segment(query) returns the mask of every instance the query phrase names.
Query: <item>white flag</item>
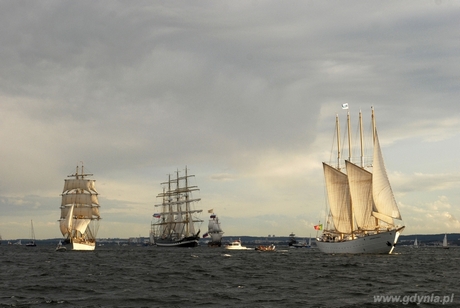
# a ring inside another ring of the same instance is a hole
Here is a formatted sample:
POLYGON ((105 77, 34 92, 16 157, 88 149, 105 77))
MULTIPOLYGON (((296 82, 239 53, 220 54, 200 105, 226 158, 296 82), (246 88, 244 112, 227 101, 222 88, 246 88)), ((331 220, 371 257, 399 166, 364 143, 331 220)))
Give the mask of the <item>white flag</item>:
POLYGON ((342 109, 348 109, 348 103, 344 103, 343 105, 342 103, 342 109))

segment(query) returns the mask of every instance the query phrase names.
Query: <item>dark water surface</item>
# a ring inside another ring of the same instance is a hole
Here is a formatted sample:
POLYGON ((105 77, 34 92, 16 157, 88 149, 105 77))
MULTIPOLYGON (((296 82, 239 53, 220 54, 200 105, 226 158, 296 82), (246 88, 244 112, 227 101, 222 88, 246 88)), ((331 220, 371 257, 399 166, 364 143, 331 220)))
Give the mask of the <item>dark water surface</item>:
POLYGON ((448 300, 443 307, 460 307, 460 248, 443 249, 439 248, 425 248, 413 249, 398 247, 395 255, 325 255, 314 249, 289 249, 281 247, 275 252, 241 251, 228 251, 221 248, 175 248, 102 246, 91 252, 56 252, 53 246, 24 247, 0 245, 0 307, 404 307, 434 307, 440 305, 439 299, 448 300), (374 303, 374 296, 400 296, 400 303, 374 303), (425 296, 425 301, 416 306, 417 296, 425 296), (438 295, 438 303, 433 303, 438 295))

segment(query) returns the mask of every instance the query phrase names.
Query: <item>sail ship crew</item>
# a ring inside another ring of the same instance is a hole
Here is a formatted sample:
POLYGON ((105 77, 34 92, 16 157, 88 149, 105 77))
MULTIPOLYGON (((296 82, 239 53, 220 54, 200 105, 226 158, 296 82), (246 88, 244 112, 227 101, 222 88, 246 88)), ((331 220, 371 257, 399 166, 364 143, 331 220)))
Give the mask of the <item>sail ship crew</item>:
POLYGON ((192 209, 193 203, 200 201, 202 198, 192 198, 192 192, 200 190, 195 186, 189 186, 189 178, 195 175, 188 175, 188 170, 186 167, 184 176, 180 176, 177 170, 175 178, 168 177, 168 181, 163 183, 163 192, 156 196, 163 199, 161 204, 154 205, 162 209, 157 213, 153 214, 154 220, 151 226, 151 235, 156 246, 163 247, 196 247, 198 244, 200 230, 196 231, 196 224, 204 222, 194 216, 203 210, 196 210, 192 209))
POLYGON ((65 238, 64 243, 72 243, 72 250, 94 250, 96 245, 96 238, 99 225, 100 215, 98 199, 98 193, 95 188, 95 180, 84 178, 94 174, 85 174, 83 165, 82 163, 81 168, 77 165, 75 174, 68 175, 74 179, 66 179, 62 193, 61 210, 61 216, 59 220, 61 233, 65 238))
POLYGON ((365 169, 363 143, 362 116, 360 111, 359 116, 361 156, 359 165, 352 162, 351 155, 350 115, 347 116, 348 135, 349 157, 345 162, 345 169, 341 165, 340 131, 338 115, 336 119, 337 150, 337 162, 335 166, 323 162, 323 169, 325 178, 329 207, 327 225, 321 237, 317 238, 317 246, 322 252, 329 253, 387 253, 391 254, 404 227, 399 227, 395 224, 395 220, 401 220, 401 215, 393 194, 384 165, 375 123, 374 109, 372 109, 373 147, 373 160, 372 173, 365 169))

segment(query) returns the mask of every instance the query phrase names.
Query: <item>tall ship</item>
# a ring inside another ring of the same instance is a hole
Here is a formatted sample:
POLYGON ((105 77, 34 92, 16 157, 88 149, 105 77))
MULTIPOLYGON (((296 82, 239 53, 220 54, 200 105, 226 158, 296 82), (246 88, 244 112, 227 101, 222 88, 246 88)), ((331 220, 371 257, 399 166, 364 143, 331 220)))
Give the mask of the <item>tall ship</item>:
POLYGON ((319 250, 326 253, 346 253, 355 254, 360 253, 391 254, 396 246, 399 237, 405 226, 398 226, 397 221, 402 222, 401 215, 393 194, 384 164, 375 122, 374 110, 372 107, 372 149, 371 160, 367 162, 364 153, 362 116, 359 112, 359 124, 361 152, 357 163, 351 156, 350 113, 347 117, 349 158, 345 160, 344 168, 342 163, 340 141, 340 128, 338 115, 336 119, 337 160, 335 165, 322 162, 326 186, 328 203, 328 214, 326 226, 321 236, 317 238, 316 244, 319 250))
POLYGON ((100 208, 98 200, 98 193, 95 187, 95 180, 87 179, 94 174, 85 174, 83 163, 80 167, 77 165, 75 174, 68 175, 73 179, 65 179, 64 187, 61 195, 62 199, 60 208, 61 210, 61 216, 59 220, 61 232, 65 239, 63 243, 70 243, 73 250, 94 250, 96 245, 96 238, 99 227, 100 215, 100 208))
POLYGON ((199 202, 202 198, 193 198, 192 193, 200 190, 195 186, 189 186, 189 179, 195 175, 188 175, 188 170, 186 167, 184 176, 180 176, 178 169, 175 177, 168 176, 168 181, 163 183, 163 192, 158 194, 157 197, 162 199, 161 203, 154 206, 159 207, 159 211, 153 214, 154 219, 151 225, 151 237, 155 245, 161 247, 194 247, 198 245, 200 231, 198 225, 204 221, 195 216, 203 210, 193 208, 194 203, 199 202))
POLYGON ((221 243, 224 232, 222 230, 220 224, 219 219, 212 209, 207 212, 211 214, 209 219, 207 236, 208 235, 209 235, 211 239, 211 241, 207 243, 209 247, 221 247, 222 243, 221 243))

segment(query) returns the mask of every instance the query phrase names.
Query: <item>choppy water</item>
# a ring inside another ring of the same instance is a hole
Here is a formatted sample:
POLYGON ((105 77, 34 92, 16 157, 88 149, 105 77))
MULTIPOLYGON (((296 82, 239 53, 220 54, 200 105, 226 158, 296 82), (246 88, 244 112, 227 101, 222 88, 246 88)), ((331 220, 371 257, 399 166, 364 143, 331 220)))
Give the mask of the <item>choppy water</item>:
MULTIPOLYGON (((413 249, 398 247, 396 255, 325 255, 314 249, 290 249, 279 247, 278 252, 238 251, 227 251, 222 248, 175 248, 102 246, 91 252, 55 252, 53 246, 30 247, 1 245, 0 250, 0 307, 227 307, 402 307, 401 303, 374 304, 374 296, 389 295, 415 299, 414 295, 423 296, 454 296, 454 301, 443 306, 460 307, 460 249, 423 248, 413 249)), ((417 307, 434 307, 433 303, 422 303, 417 307)), ((407 306, 415 306, 414 302, 407 306)))

